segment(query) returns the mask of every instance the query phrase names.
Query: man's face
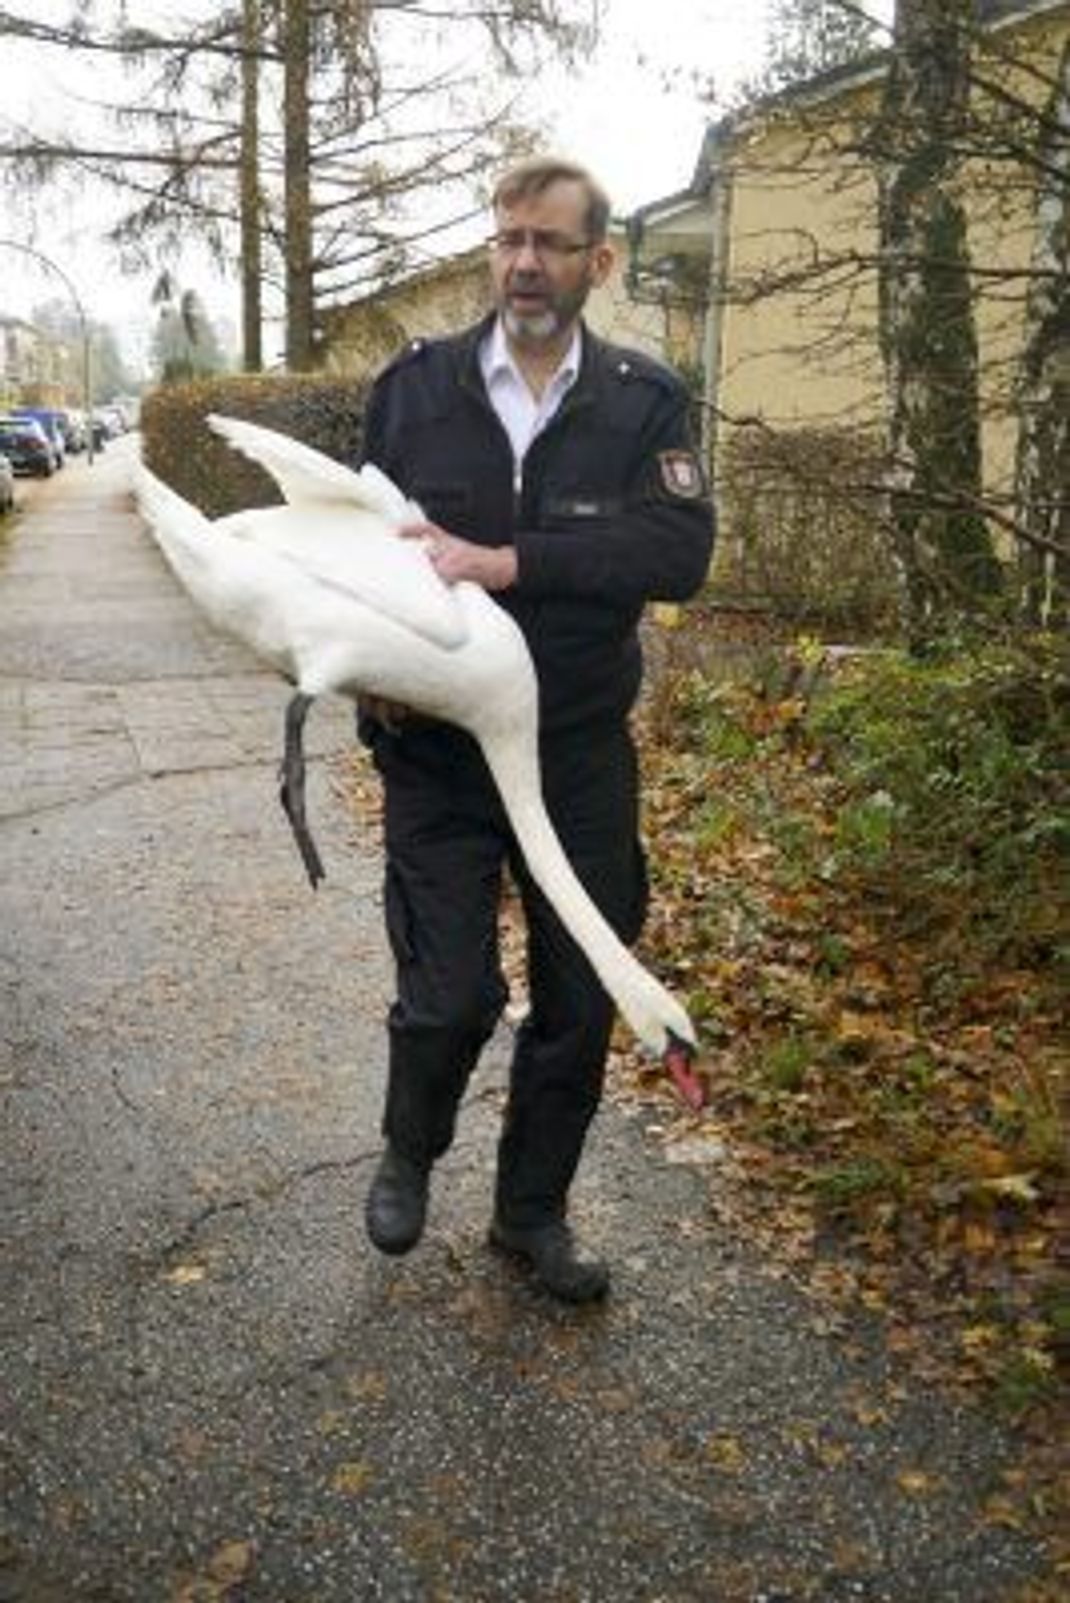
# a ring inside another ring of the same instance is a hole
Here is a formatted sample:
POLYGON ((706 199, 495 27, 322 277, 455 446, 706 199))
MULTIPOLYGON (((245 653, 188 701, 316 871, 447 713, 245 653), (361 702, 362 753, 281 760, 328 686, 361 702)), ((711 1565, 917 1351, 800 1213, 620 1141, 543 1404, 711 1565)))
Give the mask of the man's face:
POLYGON ((583 186, 573 180, 558 180, 538 195, 521 198, 511 205, 499 207, 495 217, 496 232, 491 248, 491 270, 496 305, 509 336, 519 344, 535 347, 557 341, 577 319, 591 289, 605 281, 612 266, 612 249, 604 242, 590 243, 586 230, 586 194, 583 186))

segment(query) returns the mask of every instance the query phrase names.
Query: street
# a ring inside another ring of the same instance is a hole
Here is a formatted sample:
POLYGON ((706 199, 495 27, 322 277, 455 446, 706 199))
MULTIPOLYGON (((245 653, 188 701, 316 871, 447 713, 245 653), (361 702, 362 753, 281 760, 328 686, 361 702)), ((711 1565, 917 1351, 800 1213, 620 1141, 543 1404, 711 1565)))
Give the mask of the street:
POLYGON ((839 1603, 1008 1603, 1041 1564, 1026 1538, 981 1513, 1015 1447, 992 1421, 895 1368, 874 1321, 830 1321, 709 1207, 717 1172, 668 1161, 641 1114, 606 1106, 576 1193, 578 1227, 615 1266, 608 1306, 575 1312, 552 1304, 484 1246, 509 1033, 503 1025, 469 1091, 456 1146, 435 1176, 429 1235, 409 1259, 382 1260, 362 1236, 363 1194, 377 1151, 390 975, 381 917, 379 855, 345 805, 337 764, 352 739, 351 709, 326 702, 313 709, 310 814, 329 878, 311 893, 274 793, 286 687, 198 618, 140 525, 128 490, 135 436, 43 483, 20 482, 21 513, 0 526, 0 1068, 3 1238, 0 1265, 0 1603, 358 1603, 839 1603))

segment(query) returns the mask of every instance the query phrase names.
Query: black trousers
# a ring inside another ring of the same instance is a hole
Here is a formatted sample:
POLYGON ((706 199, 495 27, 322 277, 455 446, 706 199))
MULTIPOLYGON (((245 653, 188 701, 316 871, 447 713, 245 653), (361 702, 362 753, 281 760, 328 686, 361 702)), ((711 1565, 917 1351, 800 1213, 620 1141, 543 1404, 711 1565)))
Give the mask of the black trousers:
MULTIPOLYGON (((598 978, 530 877, 479 748, 468 736, 445 726, 422 723, 405 725, 399 735, 377 730, 371 741, 385 792, 386 922, 396 966, 396 998, 389 1015, 389 1072, 383 1132, 390 1143, 418 1163, 430 1164, 450 1147, 461 1097, 483 1046, 495 1028, 507 995, 498 957, 498 916, 504 867, 508 864, 521 895, 526 921, 530 1013, 518 1031, 499 1151, 495 1204, 500 1218, 517 1227, 562 1218, 586 1133, 601 1096, 613 1008, 598 978)), ((579 879, 621 938, 631 943, 640 931, 646 907, 646 873, 638 835, 637 761, 629 730, 621 724, 544 739, 541 754, 547 808, 579 879)))

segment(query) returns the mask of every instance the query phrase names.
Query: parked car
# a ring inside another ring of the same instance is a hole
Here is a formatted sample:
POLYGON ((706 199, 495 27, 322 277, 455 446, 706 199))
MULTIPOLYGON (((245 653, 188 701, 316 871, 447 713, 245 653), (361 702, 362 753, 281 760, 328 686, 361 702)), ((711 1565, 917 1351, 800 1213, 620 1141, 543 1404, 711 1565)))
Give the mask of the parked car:
POLYGON ((57 466, 53 448, 42 426, 35 419, 18 416, 0 416, 0 449, 9 459, 15 471, 42 476, 51 476, 57 466))
POLYGON ((109 402, 96 408, 94 412, 94 420, 100 423, 103 427, 107 438, 117 438, 125 432, 127 427, 125 415, 119 407, 109 402))
POLYGON ((86 439, 80 413, 73 408, 55 408, 55 414, 63 439, 67 456, 76 454, 85 448, 86 439))
POLYGON ((15 500, 15 486, 14 469, 8 456, 0 451, 0 515, 4 515, 14 510, 15 500))
POLYGON ((120 432, 128 432, 138 429, 140 421, 140 396, 120 396, 107 403, 108 409, 116 413, 121 425, 120 432))
POLYGON ((56 467, 65 466, 66 454, 66 445, 61 412, 55 408, 28 406, 15 406, 11 410, 14 417, 32 419, 40 424, 46 435, 52 448, 56 467))
POLYGON ((79 408, 70 407, 62 412, 68 452, 81 452, 87 448, 88 440, 88 426, 86 412, 79 408))

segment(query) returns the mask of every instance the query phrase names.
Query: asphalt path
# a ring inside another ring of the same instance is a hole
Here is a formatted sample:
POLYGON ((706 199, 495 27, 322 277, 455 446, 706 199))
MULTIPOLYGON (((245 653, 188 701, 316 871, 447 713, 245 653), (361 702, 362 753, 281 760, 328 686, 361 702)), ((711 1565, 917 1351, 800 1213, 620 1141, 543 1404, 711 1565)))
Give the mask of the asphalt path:
POLYGON ((555 1307, 484 1246, 508 1030, 493 1041, 466 1101, 457 1146, 436 1174, 428 1238, 403 1262, 380 1259, 361 1234, 362 1197, 377 1152, 389 979, 376 851, 347 807, 339 773, 352 719, 341 703, 312 712, 311 814, 329 875, 318 894, 308 889, 274 795, 285 687, 200 621, 139 524, 127 486, 136 443, 129 437, 45 483, 20 486, 22 511, 0 528, 0 1206, 0 1603, 411 1603, 977 1603, 1011 1599, 1040 1563, 1026 1539, 981 1513, 1014 1449, 993 1422, 894 1367, 875 1322, 827 1319, 712 1208, 718 1165, 673 1163, 646 1126, 657 1114, 605 1108, 576 1192, 577 1223, 615 1265, 614 1293, 604 1310, 555 1307))

